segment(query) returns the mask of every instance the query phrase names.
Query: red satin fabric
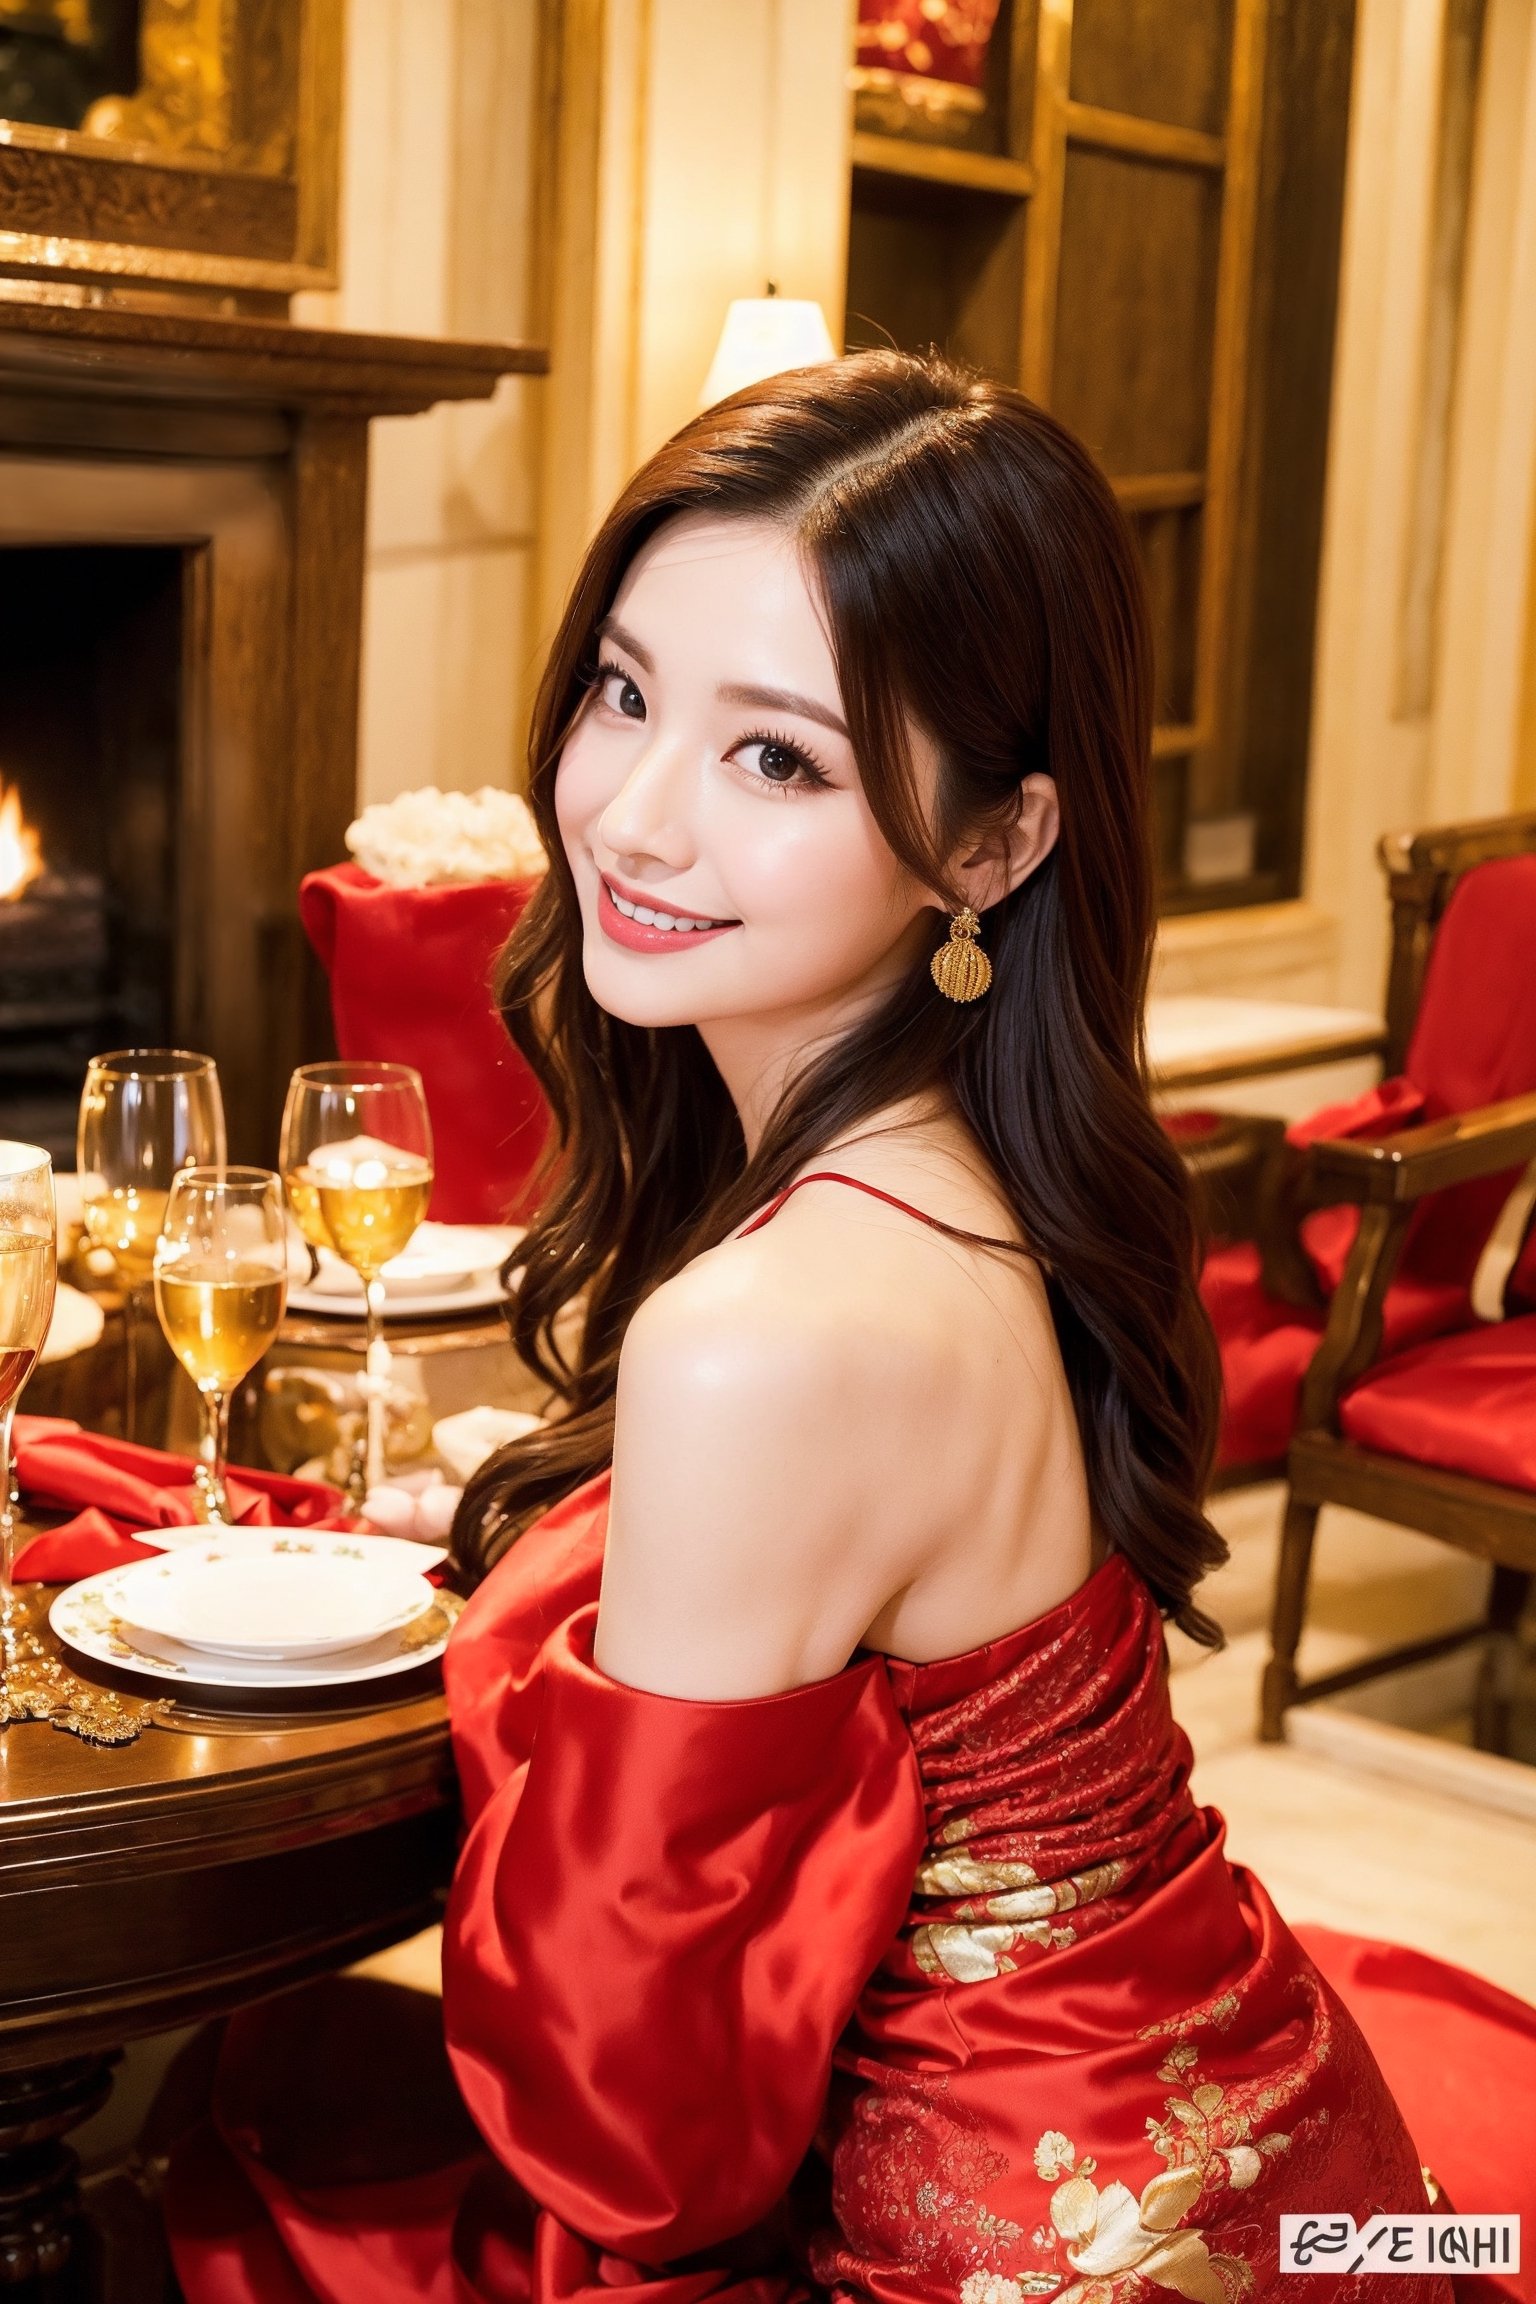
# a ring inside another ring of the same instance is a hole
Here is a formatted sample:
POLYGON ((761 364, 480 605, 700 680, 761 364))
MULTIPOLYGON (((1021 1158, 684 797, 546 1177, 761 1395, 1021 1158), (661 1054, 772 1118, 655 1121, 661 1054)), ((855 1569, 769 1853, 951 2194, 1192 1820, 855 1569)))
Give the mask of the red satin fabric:
POLYGON ((1340 1423, 1344 1435, 1361 1446, 1507 1486, 1536 1491, 1536 1316, 1527 1316, 1448 1338, 1393 1359, 1357 1386, 1341 1404, 1340 1423))
MULTIPOLYGON (((69 1522, 31 1538, 18 1553, 13 1569, 17 1579, 63 1583, 152 1556, 151 1549, 133 1541, 130 1531, 187 1525, 194 1521, 195 1466, 188 1458, 89 1432, 67 1419, 17 1416, 14 1428, 15 1471, 22 1496, 34 1504, 83 1507, 69 1522)), ((326 1483, 296 1479, 246 1467, 230 1467, 226 1485, 236 1520, 244 1525, 350 1526, 342 1492, 326 1483)))
POLYGON ((506 881, 412 889, 387 887, 352 863, 309 874, 298 891, 301 921, 329 976, 337 1049, 344 1059, 408 1062, 422 1074, 435 1140, 435 1179, 430 1215, 443 1223, 488 1223, 525 1217, 547 1134, 547 1108, 532 1074, 507 1037, 489 991, 494 962, 536 884, 506 881))
MULTIPOLYGON (((267 2267, 275 2229, 307 2295, 335 2304, 451 2293, 457 2304, 590 2304, 614 2285, 644 2291, 643 2304, 783 2304, 828 2292, 904 2304, 1011 2304, 1048 2291, 1079 2304, 1141 2304, 1160 2290, 1219 2304, 1279 2295, 1276 2218, 1287 2210, 1412 2211, 1424 2203, 1418 2157, 1358 2030, 1250 1876, 1225 1862, 1221 1818, 1190 1799, 1188 1743, 1169 1712, 1161 1627, 1145 1586, 1117 1556, 1037 1623, 962 1656, 918 1667, 863 1654, 832 1678, 770 1698, 710 1704, 657 1697, 608 1680, 590 1656, 608 1494, 599 1481, 533 1528, 469 1604, 448 1653, 448 1691, 470 1825, 445 1930, 445 2023, 454 2072, 495 2161, 479 2183, 444 2172, 349 2199, 295 2183, 238 2088, 224 2090, 219 2181, 237 2205, 212 2231, 172 2212, 178 2270, 191 2304, 292 2304, 267 2267), (431 2214, 457 2286, 425 2286, 431 2214)), ((1384 2281, 1355 2280, 1350 2298, 1392 2304, 1384 2281)), ((1449 2286, 1434 2281, 1419 2304, 1448 2304, 1449 2286)))
MULTIPOLYGON (((1529 991, 1536 978, 1536 854, 1484 864, 1462 878, 1435 933, 1423 997, 1405 1061, 1406 1074, 1423 1092, 1426 1121, 1536 1090, 1536 1005, 1529 991)), ((1483 1243, 1518 1174, 1517 1170, 1438 1193, 1423 1214, 1408 1247, 1417 1269, 1427 1277, 1470 1276, 1483 1243)), ((1529 1240, 1509 1288, 1516 1301, 1536 1304, 1536 1239, 1529 1240)))
POLYGON ((1525 2265, 1517 2275, 1456 2281, 1458 2304, 1497 2304, 1501 2297, 1536 2304, 1536 2266, 1530 2240, 1536 2229, 1536 2010, 1491 1983, 1413 1949, 1309 1925, 1296 1931, 1306 1950, 1352 2010, 1412 2126, 1417 2111, 1435 2131, 1435 2171, 1448 2197, 1463 2214, 1520 2214, 1525 2265))
MULTIPOLYGON (((1217 1460, 1222 1469, 1283 1459, 1296 1426, 1302 1380, 1323 1335, 1326 1313, 1301 1311, 1269 1296, 1262 1286, 1258 1246, 1243 1241, 1210 1252, 1200 1278, 1200 1292, 1220 1341, 1223 1371, 1223 1416, 1217 1460)), ((1471 1316, 1466 1285, 1428 1281, 1409 1269, 1389 1288, 1384 1307, 1383 1351, 1389 1356, 1464 1326, 1471 1316)), ((1318 1210, 1303 1222, 1303 1241, 1326 1290, 1337 1286, 1356 1228, 1356 1211, 1347 1207, 1318 1210)))

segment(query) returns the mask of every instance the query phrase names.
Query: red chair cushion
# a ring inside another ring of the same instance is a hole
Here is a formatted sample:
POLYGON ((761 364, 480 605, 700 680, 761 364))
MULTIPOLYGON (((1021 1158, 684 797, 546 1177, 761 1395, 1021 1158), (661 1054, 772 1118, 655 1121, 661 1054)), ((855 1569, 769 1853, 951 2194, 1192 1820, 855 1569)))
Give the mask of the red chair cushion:
POLYGON ((1429 1342, 1375 1369, 1353 1388, 1340 1406, 1340 1426, 1346 1437, 1364 1447, 1427 1465, 1526 1490, 1536 1490, 1536 1314, 1429 1342))
POLYGON ((1223 1377, 1223 1410, 1217 1461, 1219 1471, 1283 1459, 1295 1426, 1302 1378, 1322 1335, 1323 1316, 1296 1310, 1268 1296, 1261 1285, 1259 1250, 1247 1242, 1216 1248, 1207 1257, 1200 1278, 1200 1292, 1219 1339, 1223 1377))
MULTIPOLYGON (((1218 1248, 1207 1257, 1200 1281, 1201 1295, 1216 1331, 1222 1358, 1224 1403, 1217 1462, 1221 1471, 1283 1458, 1295 1428, 1302 1380, 1323 1333, 1325 1314, 1298 1310, 1268 1296, 1261 1285, 1259 1250, 1249 1242, 1218 1248)), ((1384 1350, 1397 1352, 1458 1327, 1468 1316, 1465 1290, 1407 1276, 1389 1291, 1384 1310, 1384 1350)), ((1351 1208, 1318 1211, 1303 1224, 1303 1238, 1315 1264, 1332 1275, 1325 1285, 1335 1285, 1356 1226, 1351 1208)))
POLYGON ((531 1071, 511 1045, 491 997, 490 982, 496 955, 531 894, 532 882, 494 882, 409 889, 386 886, 352 863, 312 873, 300 884, 299 907, 304 928, 329 975, 336 1042, 344 1059, 408 1062, 421 1073, 433 1127, 436 1177, 430 1212, 438 1222, 493 1223, 525 1216, 546 1138, 548 1111, 531 1071))

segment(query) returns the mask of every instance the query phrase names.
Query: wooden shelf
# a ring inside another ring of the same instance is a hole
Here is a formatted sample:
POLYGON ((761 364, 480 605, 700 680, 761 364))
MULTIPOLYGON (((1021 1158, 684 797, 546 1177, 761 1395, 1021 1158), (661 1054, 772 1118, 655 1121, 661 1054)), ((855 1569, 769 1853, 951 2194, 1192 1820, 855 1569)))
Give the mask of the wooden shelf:
POLYGON ((1214 0, 1210 8, 1072 7, 1072 0, 999 0, 984 92, 986 153, 907 137, 903 118, 864 88, 854 99, 847 308, 848 342, 940 351, 1019 390, 1061 418, 1097 455, 1133 532, 1145 579, 1156 663, 1155 779, 1160 860, 1168 909, 1201 910, 1289 898, 1297 884, 1312 661, 1310 603, 1315 597, 1331 354, 1327 311, 1335 283, 1350 87, 1350 0, 1313 0, 1280 30, 1268 0, 1214 0), (1265 871, 1215 889, 1186 882, 1182 870, 1186 822, 1242 811, 1255 815, 1265 871))
POLYGON ((1193 884, 1178 876, 1164 883, 1159 896, 1159 909, 1164 917, 1229 911, 1288 901, 1290 882, 1278 872, 1260 871, 1243 880, 1193 884))
POLYGON ((1123 509, 1129 513, 1140 513, 1188 509, 1203 502, 1206 492, 1206 475, 1199 471, 1112 476, 1111 483, 1115 494, 1123 509))
POLYGON ((855 169, 1016 200, 1025 200, 1035 191, 1035 171, 1028 163, 994 154, 979 153, 857 130, 852 136, 852 162, 855 169))
POLYGON ((1222 137, 1071 100, 1064 105, 1066 134, 1069 142, 1181 166, 1221 171, 1226 165, 1226 144, 1222 137))

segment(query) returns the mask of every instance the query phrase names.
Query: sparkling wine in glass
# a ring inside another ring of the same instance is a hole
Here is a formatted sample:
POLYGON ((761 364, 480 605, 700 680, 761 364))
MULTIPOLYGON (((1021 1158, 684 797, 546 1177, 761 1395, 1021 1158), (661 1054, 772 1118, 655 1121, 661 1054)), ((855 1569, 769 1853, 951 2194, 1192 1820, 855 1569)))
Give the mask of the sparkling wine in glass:
POLYGON ((52 1170, 48 1154, 36 1145, 0 1140, 0 1677, 13 1662, 15 1642, 12 1579, 14 1536, 12 1430, 16 1401, 38 1358, 52 1317, 56 1276, 56 1228, 52 1170))
POLYGON ((425 1215, 433 1183, 431 1128, 420 1074, 404 1064, 339 1062, 303 1065, 293 1074, 283 1115, 281 1165, 290 1203, 303 1235, 314 1250, 330 1250, 350 1266, 365 1286, 367 1440, 361 1461, 354 1460, 347 1493, 355 1509, 384 1475, 384 1416, 390 1357, 383 1333, 383 1266, 402 1252, 425 1215))
POLYGON ((154 1268, 156 1246, 174 1176, 190 1165, 221 1166, 226 1158, 224 1116, 216 1065, 208 1056, 181 1050, 129 1049, 95 1057, 88 1068, 78 1119, 77 1149, 84 1227, 90 1242, 111 1252, 123 1284, 126 1374, 124 1433, 133 1438, 137 1381, 137 1302, 154 1268))
POLYGON ((282 1322, 287 1286, 287 1238, 281 1179, 271 1170, 241 1167, 191 1167, 174 1179, 155 1253, 154 1288, 157 1313, 167 1341, 198 1389, 202 1423, 196 1483, 198 1520, 227 1525, 232 1519, 226 1488, 229 1395, 269 1349, 282 1322))

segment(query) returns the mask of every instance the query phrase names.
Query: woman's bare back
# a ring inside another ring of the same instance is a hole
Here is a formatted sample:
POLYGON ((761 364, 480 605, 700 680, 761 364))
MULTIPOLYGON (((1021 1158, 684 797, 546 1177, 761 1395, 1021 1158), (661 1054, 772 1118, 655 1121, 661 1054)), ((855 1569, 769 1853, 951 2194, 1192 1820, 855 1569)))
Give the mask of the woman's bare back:
POLYGON ((1077 1428, 1040 1269, 1028 1255, 950 1237, 933 1220, 1002 1241, 1019 1238, 1005 1201, 958 1122, 866 1134, 816 1161, 806 1175, 847 1177, 800 1183, 770 1215, 699 1259, 647 1301, 628 1331, 620 1373, 612 1523, 596 1654, 612 1675, 686 1696, 756 1694, 835 1671, 859 1645, 922 1661, 971 1649, 1041 1614, 1083 1583, 1098 1562, 1077 1428))

